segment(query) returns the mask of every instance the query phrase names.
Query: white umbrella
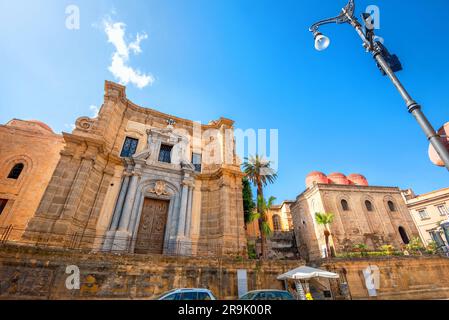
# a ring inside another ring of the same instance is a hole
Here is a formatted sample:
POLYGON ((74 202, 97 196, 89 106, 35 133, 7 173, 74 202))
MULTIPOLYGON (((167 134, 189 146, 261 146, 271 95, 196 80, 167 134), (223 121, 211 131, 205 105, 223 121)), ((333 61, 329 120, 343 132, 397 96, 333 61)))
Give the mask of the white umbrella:
POLYGON ((305 266, 304 266, 297 268, 288 272, 277 277, 278 280, 306 280, 319 277, 326 278, 338 279, 339 275, 335 273, 330 272, 323 270, 318 269, 305 266))

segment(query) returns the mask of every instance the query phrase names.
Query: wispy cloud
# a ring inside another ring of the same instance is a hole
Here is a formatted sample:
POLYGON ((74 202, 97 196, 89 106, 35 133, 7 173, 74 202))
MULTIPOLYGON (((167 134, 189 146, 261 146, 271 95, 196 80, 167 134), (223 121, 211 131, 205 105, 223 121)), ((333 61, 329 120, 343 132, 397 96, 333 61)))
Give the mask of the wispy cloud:
POLYGON ((74 130, 76 128, 75 124, 64 124, 64 125, 67 129, 74 130))
POLYGON ((93 113, 92 117, 94 118, 98 117, 99 112, 99 108, 97 106, 93 105, 92 104, 89 108, 93 113))
POLYGON ((108 38, 108 42, 112 44, 115 48, 115 51, 112 56, 111 65, 107 68, 121 84, 126 85, 130 82, 140 89, 152 84, 155 80, 153 76, 142 72, 129 66, 130 56, 131 53, 135 55, 142 53, 142 50, 140 45, 142 41, 148 38, 147 34, 137 34, 134 41, 127 43, 126 38, 126 24, 122 22, 114 22, 109 18, 103 20, 103 28, 108 38))

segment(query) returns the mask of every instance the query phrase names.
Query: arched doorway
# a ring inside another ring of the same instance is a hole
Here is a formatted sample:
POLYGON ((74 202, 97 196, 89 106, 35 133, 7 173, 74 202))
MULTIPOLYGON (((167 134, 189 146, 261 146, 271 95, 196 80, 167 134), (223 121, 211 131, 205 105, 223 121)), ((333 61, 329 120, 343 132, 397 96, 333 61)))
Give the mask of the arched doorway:
POLYGON ((399 232, 401 236, 402 240, 404 244, 409 244, 410 242, 409 238, 406 231, 405 230, 401 225, 399 228, 399 232))

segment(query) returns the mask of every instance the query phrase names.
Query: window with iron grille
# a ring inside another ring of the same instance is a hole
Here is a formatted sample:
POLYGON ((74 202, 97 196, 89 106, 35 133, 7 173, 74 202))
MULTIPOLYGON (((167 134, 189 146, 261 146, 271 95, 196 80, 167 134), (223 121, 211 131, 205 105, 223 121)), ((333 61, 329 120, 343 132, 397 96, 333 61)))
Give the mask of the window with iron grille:
POLYGON ((173 146, 162 144, 160 148, 159 158, 159 162, 170 163, 171 163, 171 152, 173 148, 173 146))
POLYGON ((193 153, 192 156, 192 164, 194 165, 196 173, 197 172, 201 172, 202 170, 202 156, 201 154, 193 153))
POLYGON ((134 138, 128 137, 126 137, 120 156, 124 158, 128 158, 134 155, 136 151, 138 145, 138 141, 140 140, 134 138))
POLYGON ((5 208, 8 201, 7 199, 0 199, 0 215, 1 215, 4 209, 5 208))
POLYGON ((19 179, 20 176, 24 168, 24 164, 22 163, 17 163, 19 164, 15 164, 13 168, 11 170, 8 176, 8 179, 12 179, 16 180, 19 179))

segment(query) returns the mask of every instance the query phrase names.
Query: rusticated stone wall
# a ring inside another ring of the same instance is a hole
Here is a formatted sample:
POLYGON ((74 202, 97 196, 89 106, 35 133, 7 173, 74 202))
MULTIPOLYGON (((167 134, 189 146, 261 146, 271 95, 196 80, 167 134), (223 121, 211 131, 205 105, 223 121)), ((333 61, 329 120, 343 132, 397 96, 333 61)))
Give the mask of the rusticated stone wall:
MULTIPOLYGON (((238 269, 246 269, 248 274, 248 289, 283 289, 284 284, 276 279, 278 275, 304 264, 304 261, 286 261, 274 260, 262 262, 232 259, 215 259, 184 257, 171 257, 155 255, 135 255, 103 253, 85 253, 60 249, 45 249, 28 246, 3 245, 0 249, 0 299, 150 299, 172 288, 191 287, 209 288, 219 299, 236 299, 238 294, 236 273, 238 269), (67 266, 79 266, 81 285, 79 290, 68 290, 65 283, 70 274, 66 274, 67 266)), ((342 280, 347 280, 351 299, 376 299, 383 300, 400 299, 449 299, 449 259, 438 257, 397 257, 343 260, 334 260, 317 266, 340 274, 342 280), (379 284, 376 297, 369 297, 362 271, 368 267, 379 270, 379 284)), ((338 282, 333 282, 332 286, 335 296, 343 298, 338 282)))
POLYGON ((341 274, 346 273, 346 278, 348 282, 350 294, 353 300, 363 299, 386 300, 416 300, 439 299, 449 299, 449 258, 445 258, 437 256, 411 256, 407 257, 384 257, 364 259, 347 259, 335 260, 331 263, 321 265, 322 268, 341 274), (370 298, 366 286, 363 271, 368 267, 379 272, 378 283, 376 291, 377 295, 370 298))
POLYGON ((106 253, 83 253, 59 249, 42 249, 26 246, 2 246, 0 250, 0 299, 150 299, 173 288, 193 287, 208 288, 220 299, 234 299, 238 297, 237 278, 237 269, 247 269, 249 290, 264 288, 283 289, 283 283, 275 279, 277 276, 300 265, 302 261, 272 261, 261 263, 257 261, 243 261, 229 258, 219 259, 194 258, 190 257, 171 257, 155 255, 121 255, 106 253), (69 275, 65 273, 67 266, 75 265, 79 267, 81 284, 80 290, 67 290, 65 283, 69 275))

